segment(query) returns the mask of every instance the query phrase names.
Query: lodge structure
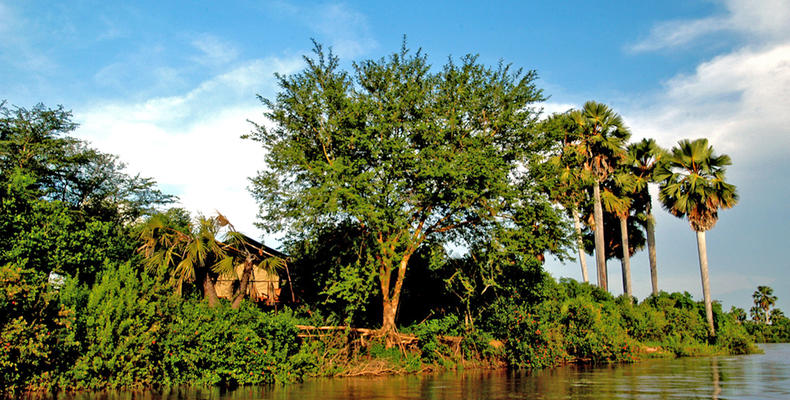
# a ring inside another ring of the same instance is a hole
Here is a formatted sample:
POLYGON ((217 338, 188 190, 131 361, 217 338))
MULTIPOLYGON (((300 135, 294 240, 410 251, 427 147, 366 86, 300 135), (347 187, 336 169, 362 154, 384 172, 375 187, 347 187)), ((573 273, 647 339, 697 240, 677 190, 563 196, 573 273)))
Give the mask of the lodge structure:
MULTIPOLYGON (((243 234, 246 250, 255 257, 251 276, 247 288, 246 297, 252 301, 262 303, 268 306, 275 306, 284 302, 294 302, 295 300, 290 279, 290 275, 287 264, 288 256, 253 239, 243 234), (277 257, 283 261, 284 271, 262 266, 267 264, 262 262, 271 257, 277 257), (286 289, 285 296, 283 296, 283 289, 286 289)), ((221 275, 216 279, 215 288, 218 298, 232 299, 239 286, 244 270, 244 263, 240 263, 235 266, 233 273, 221 275)))

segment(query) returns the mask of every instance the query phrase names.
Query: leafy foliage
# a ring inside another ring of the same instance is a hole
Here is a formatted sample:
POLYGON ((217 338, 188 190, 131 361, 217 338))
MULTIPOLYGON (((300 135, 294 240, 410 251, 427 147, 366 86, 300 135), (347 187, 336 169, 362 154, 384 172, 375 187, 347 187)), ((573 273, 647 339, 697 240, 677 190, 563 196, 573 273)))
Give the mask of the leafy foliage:
POLYGON ((669 212, 678 217, 687 217, 694 231, 707 231, 714 226, 718 218, 718 210, 730 208, 737 204, 738 197, 735 186, 725 181, 725 166, 732 164, 728 155, 716 155, 705 138, 691 141, 685 139, 678 142, 678 146, 673 148, 670 157, 660 164, 656 172, 656 179, 662 182, 659 197, 661 203, 669 212))
POLYGON ((505 343, 507 360, 513 366, 535 368, 555 366, 575 359, 598 363, 605 362, 630 362, 639 358, 643 348, 654 347, 672 355, 697 355, 721 352, 735 354, 754 352, 755 348, 745 330, 717 306, 714 315, 720 334, 712 344, 708 342, 704 305, 694 301, 688 293, 664 293, 649 297, 640 303, 633 304, 624 297, 614 298, 604 291, 591 285, 568 280, 555 283, 550 279, 544 284, 542 301, 535 303, 521 303, 504 297, 493 306, 485 317, 484 327, 505 343))
MULTIPOLYGON (((156 279, 137 265, 126 263, 118 266, 108 266, 99 281, 90 291, 78 319, 82 340, 82 348, 72 368, 64 374, 62 386, 74 388, 98 389, 110 387, 138 388, 156 385, 175 385, 185 383, 229 386, 293 381, 302 377, 302 369, 311 367, 310 359, 299 355, 300 347, 295 318, 288 312, 274 314, 264 312, 245 302, 238 311, 224 305, 213 309, 197 301, 176 299, 167 286, 160 286, 156 279)), ((74 303, 80 302, 79 296, 71 296, 74 303)))
POLYGON ((123 173, 124 165, 115 157, 90 148, 83 142, 67 135, 77 127, 71 120, 71 114, 60 107, 50 110, 40 104, 29 110, 22 108, 8 109, 3 102, 0 106, 0 229, 0 265, 11 262, 33 268, 46 274, 53 271, 64 275, 77 276, 86 283, 92 281, 106 259, 120 261, 130 258, 133 246, 129 233, 130 223, 151 212, 158 206, 172 201, 172 197, 163 194, 155 188, 152 180, 123 173))
POLYGON ((58 374, 67 368, 77 345, 77 340, 74 322, 74 311, 63 307, 57 300, 57 295, 48 284, 46 275, 32 269, 21 268, 12 264, 0 266, 0 388, 0 393, 17 391, 29 387, 51 387, 58 374))
POLYGON ((505 64, 493 69, 479 64, 474 56, 463 57, 458 64, 449 61, 439 72, 432 73, 423 53, 412 54, 405 48, 387 58, 356 63, 353 72, 340 71, 338 58, 316 46, 314 59, 306 57, 307 69, 291 77, 278 76, 281 91, 275 101, 261 99, 269 111, 265 116, 275 124, 271 129, 259 124, 251 137, 261 142, 266 150, 267 169, 253 179, 252 191, 261 206, 260 216, 269 230, 287 228, 292 235, 300 235, 316 226, 355 224, 370 246, 366 248, 374 261, 382 297, 385 328, 392 329, 409 260, 418 248, 432 239, 446 243, 512 220, 519 226, 535 222, 517 220, 517 208, 530 206, 518 200, 525 197, 511 181, 520 178, 517 169, 527 147, 533 144, 532 127, 537 115, 530 106, 543 97, 534 84, 535 72, 513 71, 505 64))

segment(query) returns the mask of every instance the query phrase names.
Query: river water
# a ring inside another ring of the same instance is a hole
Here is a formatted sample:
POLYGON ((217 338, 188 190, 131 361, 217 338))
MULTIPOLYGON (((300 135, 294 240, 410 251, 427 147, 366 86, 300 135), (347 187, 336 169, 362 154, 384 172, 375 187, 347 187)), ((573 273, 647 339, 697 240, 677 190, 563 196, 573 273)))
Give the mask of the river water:
POLYGON ((531 372, 485 371, 472 371, 432 374, 367 378, 323 379, 282 387, 243 388, 232 391, 222 391, 218 389, 184 389, 163 393, 126 393, 79 395, 75 399, 144 399, 149 400, 204 399, 241 400, 264 399, 289 400, 323 400, 346 399, 352 400, 463 399, 495 400, 506 399, 790 399, 790 344, 767 344, 761 346, 766 353, 754 355, 643 361, 639 363, 592 367, 586 366, 572 366, 531 372))

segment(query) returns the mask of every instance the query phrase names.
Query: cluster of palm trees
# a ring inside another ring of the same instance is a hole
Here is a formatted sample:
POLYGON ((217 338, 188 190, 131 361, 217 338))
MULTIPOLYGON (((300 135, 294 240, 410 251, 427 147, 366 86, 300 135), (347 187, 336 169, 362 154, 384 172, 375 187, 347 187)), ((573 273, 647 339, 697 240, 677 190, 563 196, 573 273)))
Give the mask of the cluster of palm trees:
POLYGON ((621 259, 624 293, 632 298, 630 256, 645 242, 640 229, 646 232, 653 295, 658 293, 655 241, 655 224, 648 184, 659 184, 659 201, 666 210, 680 218, 687 218, 696 235, 708 327, 711 335, 715 334, 711 304, 705 236, 705 232, 714 226, 718 218, 718 210, 734 207, 738 199, 735 187, 725 181, 725 167, 732 163, 728 155, 716 155, 706 139, 682 140, 669 151, 663 149, 652 139, 644 139, 635 143, 628 143, 631 135, 621 116, 604 104, 589 101, 581 108, 553 115, 544 122, 542 132, 555 146, 539 169, 550 196, 567 211, 573 219, 583 280, 588 281, 582 226, 583 216, 593 234, 598 286, 608 291, 607 258, 616 257, 621 259), (606 242, 604 232, 612 232, 611 224, 619 221, 619 240, 612 239, 606 242))
POLYGON ((272 272, 278 269, 287 268, 285 259, 252 242, 249 238, 238 232, 225 216, 219 213, 212 217, 199 216, 196 220, 190 220, 188 213, 180 209, 172 209, 168 212, 153 216, 142 225, 139 236, 142 243, 137 250, 144 258, 144 264, 148 270, 154 272, 159 276, 166 277, 179 296, 185 283, 194 283, 202 292, 210 307, 215 307, 219 300, 214 282, 218 276, 236 276, 236 266, 243 265, 242 273, 231 300, 231 307, 237 310, 248 292, 253 268, 258 267, 272 272))
POLYGON ((766 286, 758 286, 756 291, 753 294, 754 306, 749 310, 753 321, 765 324, 771 323, 785 317, 783 313, 779 308, 770 309, 776 304, 777 297, 773 295, 773 288, 766 286))

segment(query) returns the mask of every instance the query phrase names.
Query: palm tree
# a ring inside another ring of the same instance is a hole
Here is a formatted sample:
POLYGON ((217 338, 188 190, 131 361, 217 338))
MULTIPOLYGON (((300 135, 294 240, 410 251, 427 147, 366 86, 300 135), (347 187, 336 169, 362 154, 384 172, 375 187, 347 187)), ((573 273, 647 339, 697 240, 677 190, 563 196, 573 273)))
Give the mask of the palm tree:
POLYGON ((759 307, 763 312, 761 313, 763 317, 763 323, 768 325, 769 319, 769 315, 772 315, 769 312, 770 307, 774 305, 778 297, 772 295, 773 293, 773 288, 766 286, 758 286, 756 291, 753 294, 753 298, 755 306, 759 307))
POLYGON ((601 185, 625 154, 624 146, 630 136, 630 132, 619 115, 606 105, 588 100, 580 111, 572 111, 569 116, 574 119, 580 130, 581 136, 577 144, 579 153, 584 154, 584 160, 582 166, 594 179, 593 185, 594 228, 596 263, 599 287, 608 291, 608 278, 604 245, 603 212, 601 201, 601 185))
POLYGON ((588 271, 583 239, 580 211, 588 197, 586 189, 591 183, 591 175, 581 167, 584 159, 584 154, 579 153, 579 148, 576 144, 580 138, 579 127, 571 116, 571 111, 560 114, 554 114, 544 122, 544 129, 557 148, 547 162, 547 168, 539 179, 548 185, 549 196, 569 212, 574 224, 576 242, 583 281, 589 282, 588 271))
POLYGON ((750 312, 753 321, 760 323, 764 321, 765 318, 764 313, 765 313, 763 309, 756 305, 752 307, 751 306, 750 312))
POLYGON ((774 308, 770 313, 770 320, 772 325, 776 325, 779 321, 785 318, 786 318, 784 314, 781 309, 777 308, 774 308))
POLYGON ((718 210, 730 208, 736 204, 738 199, 735 186, 725 182, 725 166, 732 164, 728 155, 716 155, 706 139, 699 139, 692 141, 685 139, 678 142, 665 162, 660 163, 656 173, 656 179, 661 181, 659 198, 664 208, 677 217, 687 217, 691 227, 696 233, 705 308, 710 335, 714 337, 715 333, 711 301, 705 233, 713 227, 718 219, 718 210))
POLYGON ((166 216, 159 214, 151 217, 144 225, 139 236, 142 242, 137 251, 145 258, 144 265, 150 270, 155 270, 162 274, 168 274, 177 294, 181 295, 184 283, 195 282, 202 288, 203 296, 208 302, 210 307, 214 307, 218 303, 218 298, 211 275, 210 270, 225 270, 232 267, 232 258, 225 252, 223 244, 217 239, 221 226, 217 218, 211 218, 199 217, 194 223, 190 222, 183 226, 176 226, 170 222, 166 216))
POLYGON ((662 158, 667 156, 667 152, 655 143, 654 139, 644 139, 639 142, 628 145, 626 163, 634 179, 636 208, 643 208, 642 218, 647 236, 647 242, 652 288, 652 295, 658 295, 658 286, 656 252, 655 235, 655 219, 652 213, 652 200, 648 188, 649 183, 655 182, 654 176, 656 168, 662 158))
POLYGON ((237 232, 233 226, 223 215, 218 213, 216 217, 199 217, 194 223, 178 226, 170 223, 166 217, 160 214, 150 218, 143 227, 140 236, 142 244, 137 251, 145 257, 145 264, 148 268, 169 274, 179 296, 185 282, 197 282, 202 288, 203 294, 210 307, 214 307, 219 301, 211 274, 227 275, 235 273, 235 265, 244 264, 239 287, 231 301, 232 308, 237 309, 246 294, 253 268, 257 265, 268 270, 272 270, 284 266, 285 260, 251 244, 247 237, 237 232), (224 231, 225 241, 217 239, 224 231))
POLYGON ((732 305, 729 313, 734 317, 738 324, 741 324, 746 320, 747 316, 745 311, 741 308, 732 305))
POLYGON ((631 207, 633 202, 631 196, 635 190, 634 178, 629 171, 620 168, 612 177, 611 181, 613 185, 611 189, 605 187, 601 196, 602 206, 606 211, 615 215, 620 222, 621 260, 623 286, 623 290, 631 302, 633 295, 631 281, 630 256, 630 249, 628 237, 628 218, 631 212, 631 207))

